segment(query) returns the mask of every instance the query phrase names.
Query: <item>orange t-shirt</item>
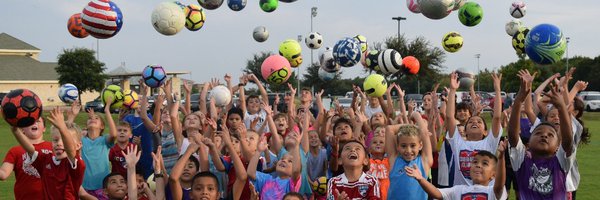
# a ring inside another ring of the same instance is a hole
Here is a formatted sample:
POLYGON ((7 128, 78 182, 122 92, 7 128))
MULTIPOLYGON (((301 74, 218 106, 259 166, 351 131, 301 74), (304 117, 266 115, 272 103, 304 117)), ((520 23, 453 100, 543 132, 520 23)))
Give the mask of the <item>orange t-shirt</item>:
POLYGON ((382 160, 374 159, 370 158, 370 166, 368 174, 378 179, 380 188, 381 195, 381 199, 387 199, 387 195, 389 186, 390 185, 389 176, 390 166, 388 158, 387 157, 382 160))

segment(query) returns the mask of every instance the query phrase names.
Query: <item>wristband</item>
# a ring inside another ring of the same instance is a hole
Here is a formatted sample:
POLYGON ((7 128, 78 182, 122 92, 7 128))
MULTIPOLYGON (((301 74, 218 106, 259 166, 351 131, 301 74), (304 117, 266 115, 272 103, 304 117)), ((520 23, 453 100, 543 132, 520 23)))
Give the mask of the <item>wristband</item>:
POLYGON ((242 87, 246 85, 247 84, 240 83, 239 82, 238 87, 242 87))
POLYGON ((155 173, 154 176, 156 178, 162 178, 165 176, 161 173, 155 173))

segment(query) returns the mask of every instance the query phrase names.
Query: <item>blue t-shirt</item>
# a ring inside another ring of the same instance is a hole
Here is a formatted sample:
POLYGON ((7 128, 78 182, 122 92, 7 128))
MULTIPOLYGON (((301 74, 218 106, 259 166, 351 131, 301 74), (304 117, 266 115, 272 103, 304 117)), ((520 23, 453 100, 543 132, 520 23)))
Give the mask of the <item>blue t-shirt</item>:
POLYGON ((278 177, 273 177, 269 174, 262 173, 257 171, 256 174, 256 180, 252 181, 262 200, 281 200, 287 193, 291 191, 291 186, 290 179, 282 179, 278 177))
MULTIPOLYGON (((151 131, 147 130, 142 121, 141 117, 137 117, 132 114, 126 115, 123 120, 129 123, 131 127, 133 136, 141 137, 141 156, 139 161, 136 166, 138 169, 142 169, 144 173, 144 177, 147 178, 153 173, 153 159, 151 154, 153 151, 153 136, 151 131)), ((148 116, 152 119, 151 115, 148 116)))
MULTIPOLYGON (((304 151, 302 147, 300 147, 300 158, 302 165, 301 180, 301 184, 300 188, 298 192, 299 193, 305 196, 309 196, 313 194, 312 193, 311 183, 309 182, 307 162, 307 153, 304 153, 304 151)), ((285 148, 281 148, 280 152, 278 154, 278 158, 282 158, 284 154, 285 156, 288 152, 285 148)))
POLYGON ((390 186, 388 192, 388 197, 394 197, 394 199, 407 199, 422 200, 426 200, 428 196, 416 180, 406 174, 405 169, 406 166, 410 166, 417 165, 423 177, 427 177, 423 167, 422 158, 420 154, 417 158, 409 162, 405 161, 402 157, 398 156, 395 161, 393 165, 392 169, 389 174, 390 186))
POLYGON ((110 163, 108 158, 109 150, 114 144, 108 142, 108 135, 103 135, 98 137, 93 140, 88 137, 82 137, 82 143, 81 156, 84 161, 86 168, 84 174, 83 185, 84 189, 89 190, 95 190, 102 189, 102 181, 110 172, 110 163))

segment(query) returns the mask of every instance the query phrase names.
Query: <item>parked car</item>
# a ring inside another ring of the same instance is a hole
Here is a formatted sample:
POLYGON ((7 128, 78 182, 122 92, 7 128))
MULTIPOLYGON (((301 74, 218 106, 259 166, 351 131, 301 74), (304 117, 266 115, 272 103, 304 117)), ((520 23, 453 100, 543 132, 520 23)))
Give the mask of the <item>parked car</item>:
POLYGON ((90 101, 85 103, 85 110, 92 109, 96 112, 103 112, 104 110, 104 104, 100 98, 100 96, 99 96, 92 101, 90 101))
POLYGON ((600 110, 600 94, 586 94, 581 96, 584 103, 584 108, 588 111, 596 111, 600 110))

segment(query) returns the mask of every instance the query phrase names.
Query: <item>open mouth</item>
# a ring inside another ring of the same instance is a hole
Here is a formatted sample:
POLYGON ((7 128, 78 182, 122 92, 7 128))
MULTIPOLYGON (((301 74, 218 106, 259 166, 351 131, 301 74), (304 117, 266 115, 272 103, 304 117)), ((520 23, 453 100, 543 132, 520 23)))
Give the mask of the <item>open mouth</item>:
POLYGON ((33 131, 37 131, 38 129, 38 127, 36 126, 34 126, 30 129, 33 131))
POLYGON ((358 159, 358 155, 354 153, 352 153, 348 155, 348 159, 353 160, 357 160, 358 159))
POLYGON ((281 162, 277 165, 282 168, 286 168, 288 166, 284 163, 281 162))

